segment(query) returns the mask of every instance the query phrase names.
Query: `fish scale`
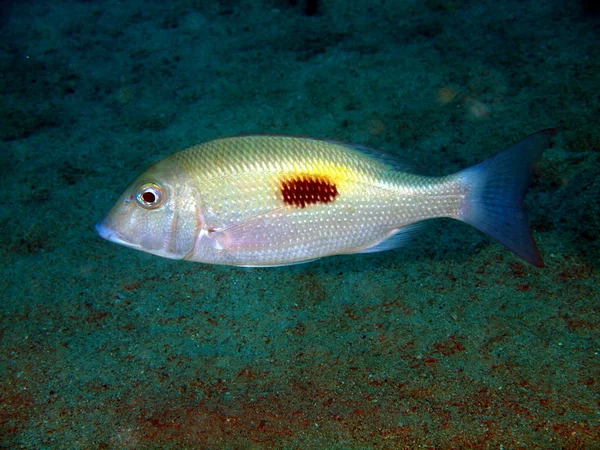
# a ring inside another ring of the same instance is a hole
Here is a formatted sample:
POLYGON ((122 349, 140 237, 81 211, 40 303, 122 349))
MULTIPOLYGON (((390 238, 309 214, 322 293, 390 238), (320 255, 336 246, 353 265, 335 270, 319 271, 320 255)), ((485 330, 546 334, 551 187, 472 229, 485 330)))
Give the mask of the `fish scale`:
MULTIPOLYGON (((190 159, 190 168, 194 169, 202 158, 202 164, 220 166, 217 170, 197 178, 205 208, 204 219, 210 229, 221 230, 220 247, 231 249, 226 262, 232 264, 242 261, 252 261, 253 265, 286 264, 305 259, 314 259, 331 254, 356 252, 377 244, 395 229, 421 219, 432 206, 425 202, 411 202, 418 207, 404 208, 408 200, 421 196, 429 189, 440 187, 439 183, 432 185, 428 177, 398 176, 387 166, 339 144, 284 137, 256 136, 214 141, 183 153, 181 157, 190 159), (303 212, 292 206, 286 206, 280 192, 281 179, 290 180, 302 175, 313 176, 318 179, 328 178, 340 193, 331 203, 309 205, 303 212), (277 161, 274 170, 263 170, 264 158, 277 161), (396 193, 403 188, 406 195, 402 198, 396 193), (411 183, 412 196, 408 192, 407 181, 411 183), (226 160, 225 171, 219 164, 226 160), (242 220, 242 227, 235 226, 242 220), (215 209, 207 205, 219 205, 215 209)), ((438 198, 432 190, 433 199, 438 198)), ((459 197, 453 202, 458 205, 459 197)))
POLYGON ((487 233, 532 264, 542 266, 541 258, 530 232, 525 212, 522 207, 523 199, 533 173, 533 165, 547 146, 554 130, 545 130, 529 137, 483 163, 445 177, 428 177, 400 170, 404 166, 392 156, 359 146, 318 139, 284 136, 252 135, 216 139, 173 154, 144 172, 128 187, 115 206, 96 227, 101 236, 118 243, 164 257, 210 263, 244 266, 274 266, 298 263, 333 255, 387 250, 401 245, 406 239, 410 225, 426 219, 446 217, 465 221, 487 233))

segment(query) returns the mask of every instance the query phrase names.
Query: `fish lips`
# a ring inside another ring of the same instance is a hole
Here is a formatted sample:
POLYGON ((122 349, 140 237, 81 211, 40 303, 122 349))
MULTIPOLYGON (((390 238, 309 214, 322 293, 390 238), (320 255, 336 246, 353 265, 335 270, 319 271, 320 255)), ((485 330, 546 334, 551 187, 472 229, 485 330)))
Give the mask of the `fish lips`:
POLYGON ((99 221, 95 226, 95 230, 102 238, 114 243, 122 245, 128 247, 140 250, 141 246, 137 244, 134 244, 124 239, 122 235, 115 231, 109 228, 106 223, 106 218, 99 221))

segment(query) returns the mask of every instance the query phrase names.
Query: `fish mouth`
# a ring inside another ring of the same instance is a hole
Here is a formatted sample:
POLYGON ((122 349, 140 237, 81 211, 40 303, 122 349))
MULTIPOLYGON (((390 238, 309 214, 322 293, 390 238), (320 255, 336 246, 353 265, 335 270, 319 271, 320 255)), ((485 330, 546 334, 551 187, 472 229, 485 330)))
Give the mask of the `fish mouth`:
POLYGON ((136 249, 140 249, 140 246, 132 243, 124 239, 122 235, 115 231, 109 228, 104 224, 105 220, 101 219, 95 226, 95 229, 99 236, 111 242, 126 246, 132 248, 136 249))

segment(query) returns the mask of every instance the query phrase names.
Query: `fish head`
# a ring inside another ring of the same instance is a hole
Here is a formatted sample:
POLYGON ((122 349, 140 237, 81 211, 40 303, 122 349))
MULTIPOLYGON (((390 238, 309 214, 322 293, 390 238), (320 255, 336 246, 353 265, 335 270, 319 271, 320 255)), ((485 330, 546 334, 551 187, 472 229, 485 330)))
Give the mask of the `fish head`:
POLYGON ((167 158, 152 167, 142 174, 126 189, 117 202, 104 218, 95 227, 100 236, 110 241, 135 249, 171 259, 182 259, 193 250, 197 232, 199 196, 188 175, 173 159, 167 158))

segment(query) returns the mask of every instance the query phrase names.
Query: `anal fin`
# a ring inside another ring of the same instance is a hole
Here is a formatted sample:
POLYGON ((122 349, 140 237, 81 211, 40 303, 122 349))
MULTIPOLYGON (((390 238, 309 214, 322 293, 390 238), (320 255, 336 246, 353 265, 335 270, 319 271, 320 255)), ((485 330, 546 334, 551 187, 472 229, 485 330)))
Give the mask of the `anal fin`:
POLYGON ((406 244, 406 242, 410 240, 416 231, 423 226, 420 224, 412 224, 401 228, 393 230, 387 237, 373 245, 355 253, 372 253, 390 250, 393 249, 398 248, 406 244))

